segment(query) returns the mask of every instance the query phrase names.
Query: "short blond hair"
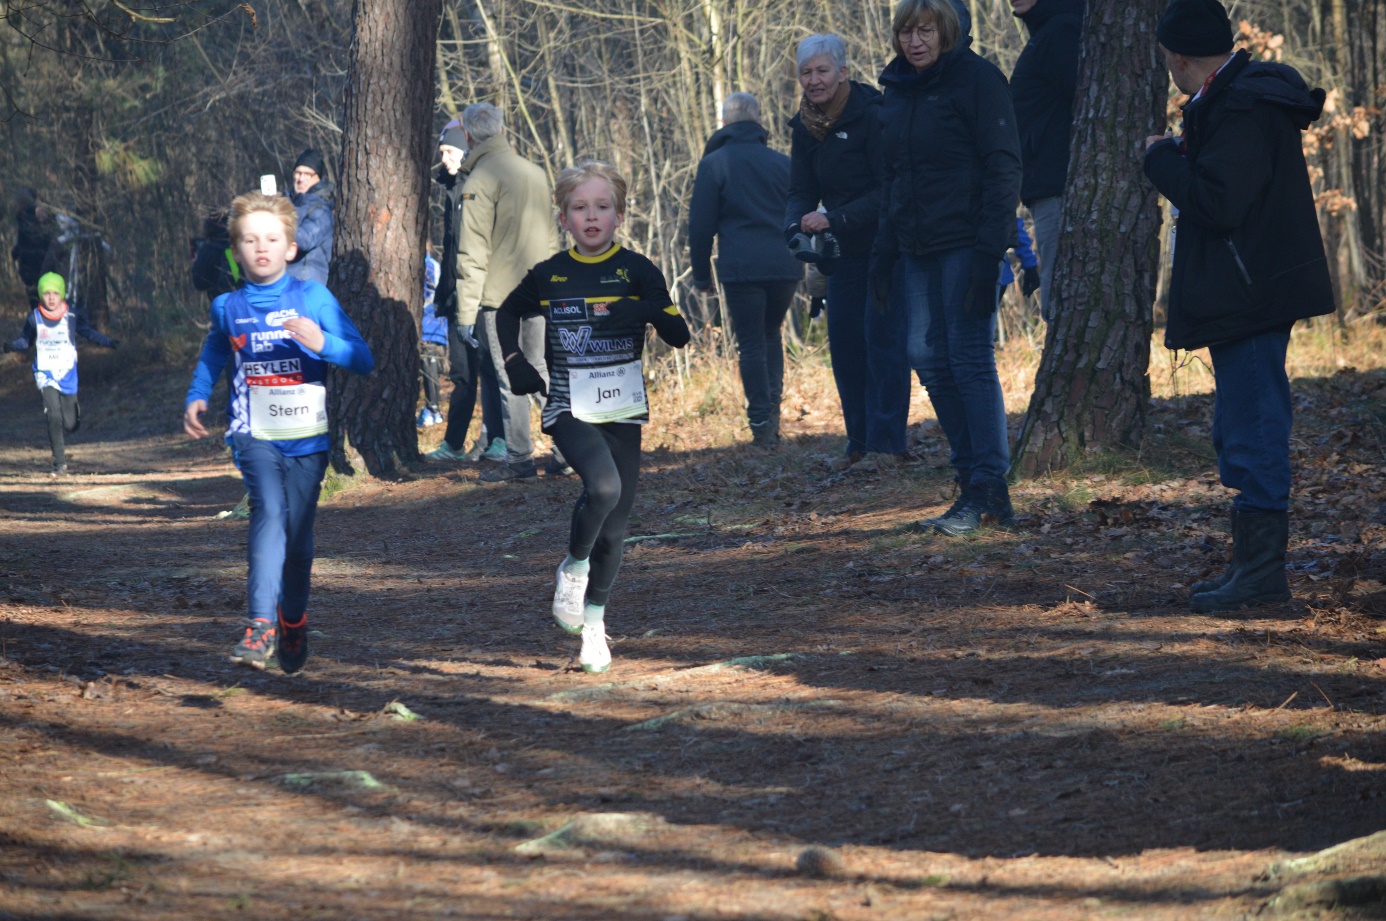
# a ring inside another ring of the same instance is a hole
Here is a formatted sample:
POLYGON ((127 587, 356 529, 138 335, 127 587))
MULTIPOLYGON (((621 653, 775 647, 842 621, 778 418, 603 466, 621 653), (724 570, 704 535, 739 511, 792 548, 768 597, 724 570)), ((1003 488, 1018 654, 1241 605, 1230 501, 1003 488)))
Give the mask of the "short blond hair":
POLYGON ((957 46, 962 32, 961 20, 951 0, 900 0, 893 13, 891 40, 896 55, 904 55, 904 49, 899 37, 899 32, 922 25, 934 25, 938 30, 940 37, 940 56, 957 46))
POLYGON ((608 182, 612 190, 616 210, 618 214, 625 214, 628 183, 614 166, 603 161, 588 159, 579 162, 561 171, 555 184, 554 197, 560 212, 566 211, 569 200, 577 187, 592 179, 602 179, 608 182))
POLYGON ((241 224, 248 215, 258 212, 266 212, 278 217, 283 224, 288 240, 292 243, 296 237, 298 222, 297 213, 291 201, 284 195, 267 195, 256 191, 243 194, 235 198, 231 204, 228 228, 230 239, 234 242, 240 235, 241 224))

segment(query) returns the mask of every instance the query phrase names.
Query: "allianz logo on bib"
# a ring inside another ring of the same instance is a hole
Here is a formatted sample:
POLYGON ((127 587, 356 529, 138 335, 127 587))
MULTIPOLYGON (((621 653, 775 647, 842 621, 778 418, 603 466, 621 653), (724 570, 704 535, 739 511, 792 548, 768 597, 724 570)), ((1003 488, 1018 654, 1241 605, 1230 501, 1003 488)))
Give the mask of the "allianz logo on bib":
POLYGON ((581 356, 589 353, 617 353, 633 351, 636 342, 632 337, 614 338, 592 338, 592 327, 583 325, 576 330, 570 330, 561 328, 557 330, 560 342, 570 354, 581 356))

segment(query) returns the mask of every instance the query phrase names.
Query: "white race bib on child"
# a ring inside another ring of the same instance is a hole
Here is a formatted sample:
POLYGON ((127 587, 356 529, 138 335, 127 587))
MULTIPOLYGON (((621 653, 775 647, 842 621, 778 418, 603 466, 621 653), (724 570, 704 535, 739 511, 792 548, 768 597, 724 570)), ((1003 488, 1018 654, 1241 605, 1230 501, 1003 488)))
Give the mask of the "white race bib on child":
POLYGON ((326 406, 326 387, 321 384, 305 383, 274 385, 252 384, 248 387, 251 434, 254 438, 273 441, 303 439, 328 433, 328 422, 326 406))
POLYGON ((36 340, 36 367, 38 371, 46 372, 55 379, 65 376, 76 364, 77 354, 75 346, 69 336, 69 325, 61 321, 51 326, 43 323, 38 324, 36 340))
POLYGON ((627 363, 608 366, 569 369, 571 415, 580 420, 592 423, 613 422, 642 416, 648 411, 640 359, 627 363))

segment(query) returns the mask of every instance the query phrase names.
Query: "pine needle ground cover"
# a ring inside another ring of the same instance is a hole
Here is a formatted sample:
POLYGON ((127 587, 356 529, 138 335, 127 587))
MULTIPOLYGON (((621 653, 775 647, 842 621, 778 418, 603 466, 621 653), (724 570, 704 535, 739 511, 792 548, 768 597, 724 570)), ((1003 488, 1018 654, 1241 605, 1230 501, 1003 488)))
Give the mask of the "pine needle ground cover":
MULTIPOLYGON (((1380 917, 1386 829, 1386 338, 1375 328, 1297 332, 1292 350, 1296 414, 1291 603, 1230 616, 1192 616, 1184 589, 1226 563, 1226 506, 1209 439, 1212 382, 1198 356, 1157 357, 1147 439, 1138 451, 1093 456, 1077 469, 1015 486, 1019 529, 948 541, 911 527, 952 501, 946 447, 919 392, 910 426, 916 459, 894 472, 833 474, 822 461, 841 450, 835 394, 821 349, 806 346, 791 363, 782 448, 750 451, 734 367, 708 332, 698 361, 660 367, 627 560, 607 614, 615 664, 601 677, 576 670, 577 643, 550 625, 548 605, 578 483, 570 477, 487 488, 473 466, 426 466, 398 479, 337 483, 319 510, 311 662, 294 678, 226 663, 243 618, 245 522, 215 517, 241 499, 243 488, 219 445, 187 442, 177 428, 186 368, 153 366, 131 379, 84 362, 83 429, 69 444, 73 476, 49 480, 41 411, 27 374, 11 359, 0 374, 0 835, 0 918, 784 919, 1380 917)), ((1013 428, 1023 413, 1037 354, 1017 337, 1000 356, 1013 428)))

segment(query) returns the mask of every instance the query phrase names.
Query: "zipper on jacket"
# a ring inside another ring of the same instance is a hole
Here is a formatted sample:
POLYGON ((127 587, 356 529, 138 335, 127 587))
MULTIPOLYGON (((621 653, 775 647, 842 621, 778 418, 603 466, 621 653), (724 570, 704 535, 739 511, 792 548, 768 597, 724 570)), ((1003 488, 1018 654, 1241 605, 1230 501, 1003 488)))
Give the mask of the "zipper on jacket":
POLYGON ((1251 286, 1253 282, 1249 273, 1230 235, 1223 238, 1232 255, 1240 273, 1246 285, 1251 286))

